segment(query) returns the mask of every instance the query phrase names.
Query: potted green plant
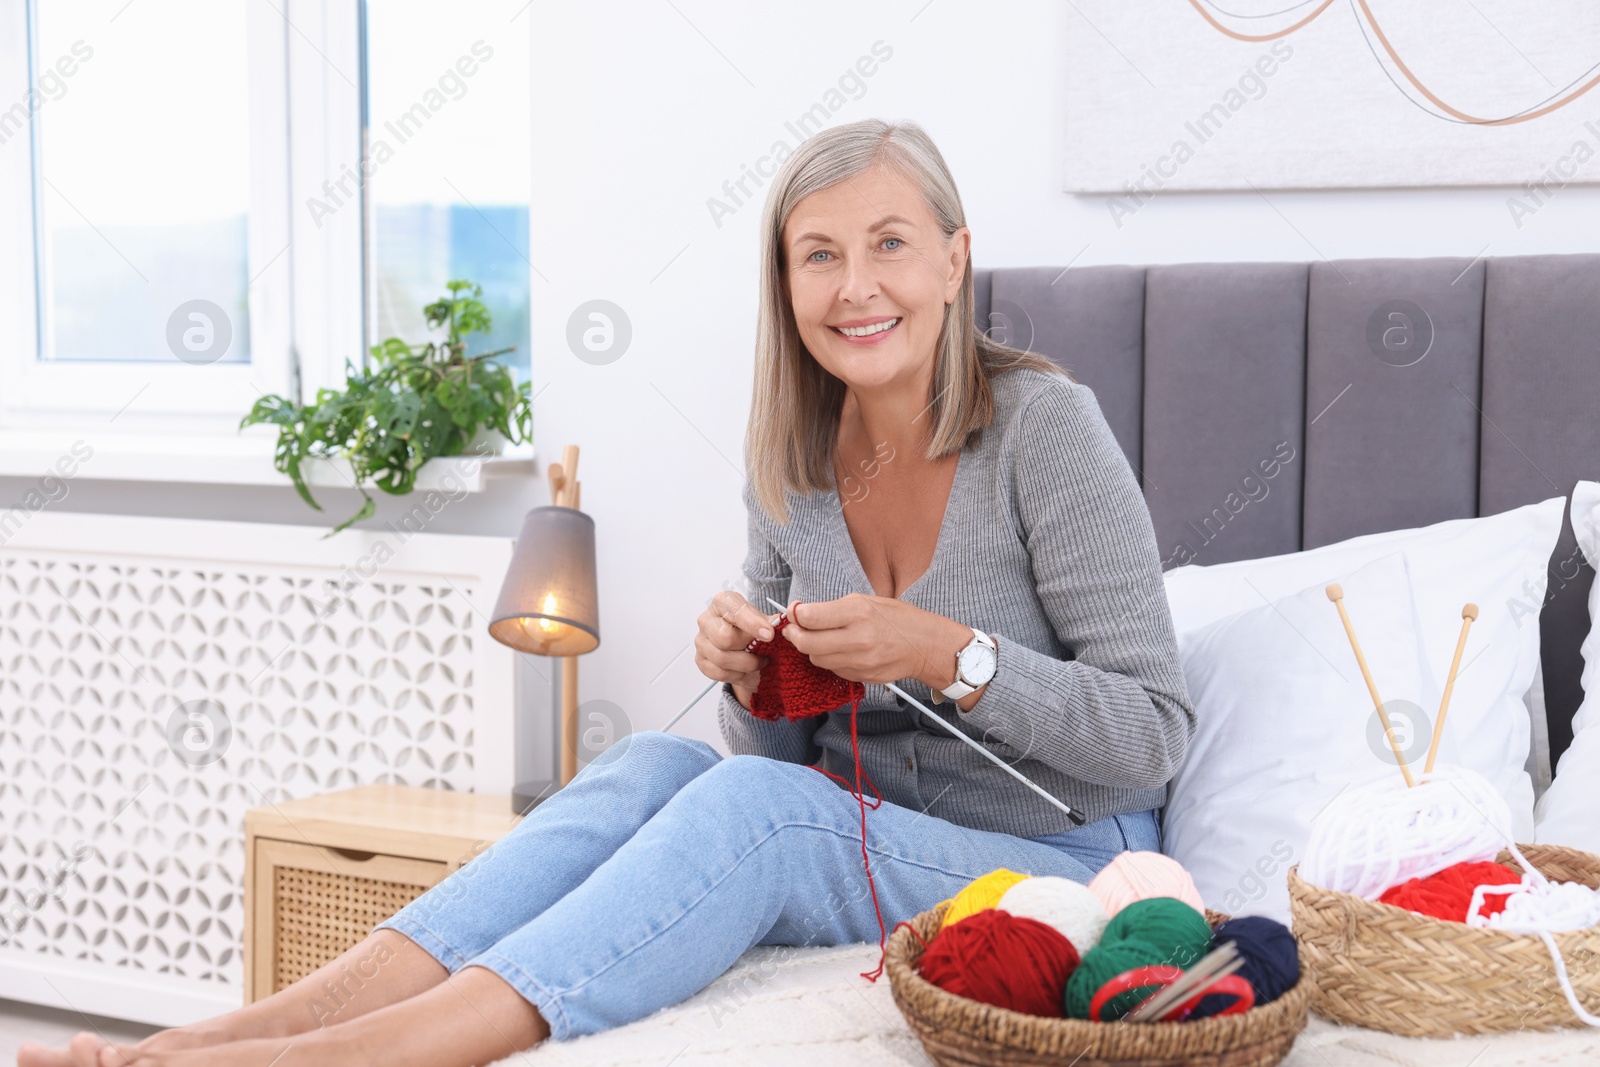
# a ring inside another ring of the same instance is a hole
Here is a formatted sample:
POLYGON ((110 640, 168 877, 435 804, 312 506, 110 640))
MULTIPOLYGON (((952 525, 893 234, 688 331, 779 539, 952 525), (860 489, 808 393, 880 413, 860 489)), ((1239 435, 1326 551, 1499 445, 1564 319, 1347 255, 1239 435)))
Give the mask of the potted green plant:
POLYGON ((329 536, 373 515, 377 505, 367 490, 368 483, 393 496, 413 491, 419 469, 430 458, 463 455, 483 433, 496 434, 517 445, 532 440, 530 382, 517 382, 510 368, 493 360, 513 347, 467 356, 467 337, 490 330, 490 313, 480 301, 481 285, 455 279, 447 283, 448 294, 423 309, 429 328, 444 328, 445 340, 414 345, 392 337, 371 348, 368 363, 359 369, 347 362, 344 390, 321 389, 312 403, 302 405, 281 395, 263 395, 241 421, 239 429, 259 423, 278 427, 274 466, 289 477, 301 498, 314 509, 322 510, 307 487, 305 464, 312 459, 344 459, 364 500, 359 510, 329 531, 329 536))

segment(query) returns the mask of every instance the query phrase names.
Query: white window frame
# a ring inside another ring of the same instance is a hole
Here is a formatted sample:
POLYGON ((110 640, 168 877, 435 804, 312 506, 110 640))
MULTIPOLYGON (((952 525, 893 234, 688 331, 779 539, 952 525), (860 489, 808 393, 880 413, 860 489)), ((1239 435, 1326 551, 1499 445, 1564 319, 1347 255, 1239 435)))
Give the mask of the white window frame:
MULTIPOLYGON (((313 396, 317 388, 342 384, 345 359, 360 362, 363 336, 362 205, 356 203, 315 221, 306 202, 347 170, 358 174, 361 149, 360 34, 358 0, 246 0, 250 93, 251 193, 248 239, 251 362, 247 364, 134 363, 38 360, 33 138, 0 146, 0 474, 33 473, 65 452, 74 439, 91 437, 98 458, 93 476, 270 484, 283 482, 270 464, 274 431, 262 426, 238 433, 238 422, 262 393, 313 396)), ((25 97, 33 80, 28 0, 0 0, 0 111, 25 97)), ((48 103, 39 113, 48 122, 48 103)))

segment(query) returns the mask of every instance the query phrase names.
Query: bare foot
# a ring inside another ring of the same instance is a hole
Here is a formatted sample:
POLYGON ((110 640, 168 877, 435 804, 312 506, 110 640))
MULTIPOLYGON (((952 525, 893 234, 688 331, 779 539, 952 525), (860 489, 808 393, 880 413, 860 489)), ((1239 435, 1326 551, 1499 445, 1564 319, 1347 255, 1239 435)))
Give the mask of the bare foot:
POLYGON ((50 1049, 32 1043, 22 1045, 17 1054, 17 1067, 75 1067, 69 1051, 50 1049))
MULTIPOLYGON (((114 1047, 96 1033, 82 1032, 75 1036, 66 1050, 57 1050, 30 1043, 22 1046, 18 1053, 17 1067, 98 1067, 100 1050, 114 1047)), ((132 1046, 116 1046, 133 1049, 139 1055, 199 1049, 225 1044, 236 1039, 234 1035, 213 1021, 189 1027, 179 1027, 161 1031, 132 1046)), ((117 1060, 118 1067, 124 1067, 122 1060, 117 1060)))
POLYGON ((359 1055, 350 1042, 331 1037, 325 1031, 288 1038, 262 1038, 201 1047, 150 1050, 141 1046, 121 1046, 102 1044, 95 1059, 71 1062, 71 1067, 325 1067, 355 1067, 368 1061, 359 1055))
POLYGON ((112 1046, 97 1034, 86 1032, 81 1032, 72 1038, 66 1050, 54 1050, 30 1043, 19 1048, 16 1062, 19 1067, 99 1067, 99 1051, 112 1046))

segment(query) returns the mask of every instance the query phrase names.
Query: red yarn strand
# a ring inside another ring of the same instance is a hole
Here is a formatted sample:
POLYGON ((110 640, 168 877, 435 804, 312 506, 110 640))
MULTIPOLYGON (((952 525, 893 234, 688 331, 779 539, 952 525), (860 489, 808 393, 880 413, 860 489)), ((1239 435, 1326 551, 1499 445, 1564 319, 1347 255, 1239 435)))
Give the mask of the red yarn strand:
POLYGON ((856 772, 855 793, 860 808, 861 824, 861 851, 879 931, 880 958, 876 968, 860 975, 874 984, 882 974, 886 951, 886 935, 884 923, 875 888, 875 881, 871 872, 866 841, 866 805, 861 790, 862 769, 859 754, 857 728, 857 714, 860 696, 851 701, 851 731, 852 753, 856 772))
POLYGON ((858 735, 858 708, 866 693, 863 683, 847 680, 814 664, 787 639, 780 641, 777 634, 791 621, 785 613, 775 625, 772 640, 750 642, 748 650, 768 657, 768 664, 762 669, 760 682, 752 699, 751 714, 768 721, 793 721, 833 712, 844 703, 849 702, 854 783, 817 764, 814 768, 841 785, 858 801, 861 821, 861 852, 879 931, 880 958, 877 967, 860 975, 875 983, 882 973, 886 951, 886 930, 871 869, 866 839, 866 810, 881 807, 883 797, 861 764, 858 735), (871 803, 866 802, 862 785, 863 778, 876 799, 871 803))
POLYGON ((924 938, 916 928, 914 924, 906 920, 901 920, 895 926, 893 931, 897 931, 902 927, 907 928, 920 944, 925 951, 928 948, 930 943, 924 938))

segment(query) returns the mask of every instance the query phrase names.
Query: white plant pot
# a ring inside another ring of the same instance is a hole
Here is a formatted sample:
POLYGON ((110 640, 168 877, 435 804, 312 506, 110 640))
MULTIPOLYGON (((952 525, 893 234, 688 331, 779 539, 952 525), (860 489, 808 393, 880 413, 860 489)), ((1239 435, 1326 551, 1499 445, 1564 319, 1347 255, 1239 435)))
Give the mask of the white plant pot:
POLYGON ((495 428, 485 426, 480 428, 466 449, 466 455, 489 456, 499 456, 505 454, 510 444, 509 440, 495 428))

